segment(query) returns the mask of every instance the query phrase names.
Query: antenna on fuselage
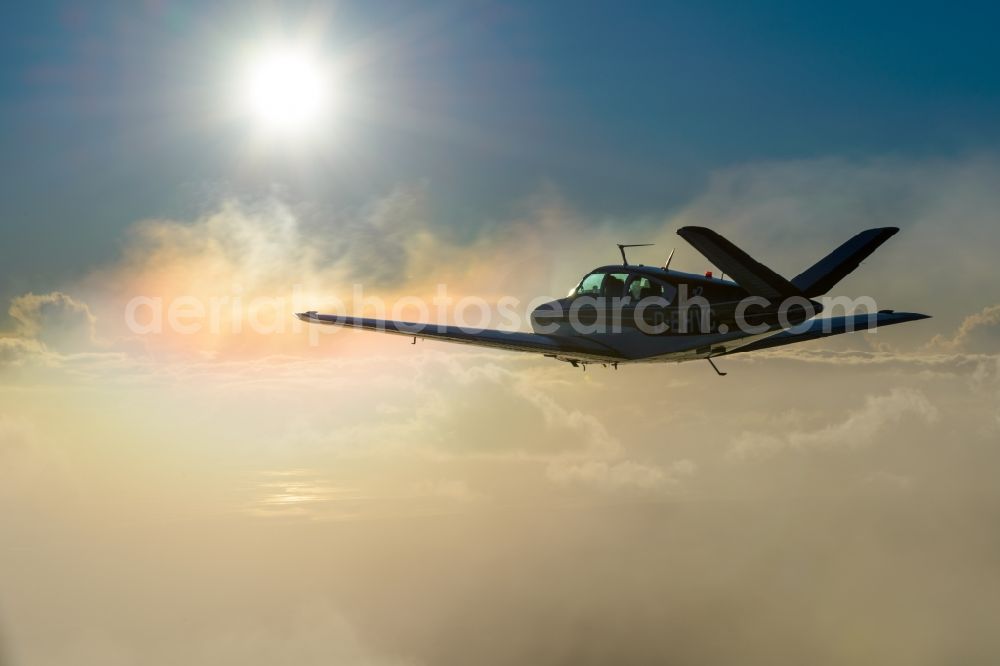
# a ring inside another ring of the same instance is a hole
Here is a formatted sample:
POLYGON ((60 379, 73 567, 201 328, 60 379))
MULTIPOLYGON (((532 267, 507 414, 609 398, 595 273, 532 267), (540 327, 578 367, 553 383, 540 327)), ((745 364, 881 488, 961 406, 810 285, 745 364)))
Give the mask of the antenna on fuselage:
POLYGON ((628 264, 625 252, 625 248, 651 246, 655 244, 617 244, 621 254, 623 262, 623 265, 627 266, 628 264))
POLYGON ((663 270, 669 270, 669 266, 672 260, 676 248, 672 248, 665 263, 663 267, 663 270))

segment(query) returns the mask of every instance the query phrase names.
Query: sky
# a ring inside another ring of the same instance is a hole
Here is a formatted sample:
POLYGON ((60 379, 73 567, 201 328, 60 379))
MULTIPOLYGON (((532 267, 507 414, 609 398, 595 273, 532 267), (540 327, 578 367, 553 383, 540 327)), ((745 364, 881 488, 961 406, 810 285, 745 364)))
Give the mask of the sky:
POLYGON ((989 3, 514 3, 482 2, 184 3, 163 0, 138 3, 32 3, 6 8, 0 35, 0 512, 0 664, 189 664, 826 663, 940 664, 997 662, 1000 643, 991 621, 1000 611, 1000 496, 993 473, 1000 461, 1000 296, 995 267, 1000 238, 1000 46, 991 33, 999 14, 989 3), (659 262, 676 246, 673 267, 698 272, 714 268, 674 233, 689 224, 713 228, 789 278, 862 229, 896 225, 902 230, 836 289, 933 319, 721 361, 724 380, 703 363, 579 369, 548 359, 363 333, 307 329, 291 312, 362 306, 366 296, 405 313, 444 286, 453 300, 560 297, 592 267, 617 261, 616 242, 657 243, 635 251, 638 261, 659 262), (264 118, 243 93, 248 71, 273 45, 306 51, 330 90, 313 117, 292 128, 264 118), (171 304, 189 309, 172 321, 171 304))

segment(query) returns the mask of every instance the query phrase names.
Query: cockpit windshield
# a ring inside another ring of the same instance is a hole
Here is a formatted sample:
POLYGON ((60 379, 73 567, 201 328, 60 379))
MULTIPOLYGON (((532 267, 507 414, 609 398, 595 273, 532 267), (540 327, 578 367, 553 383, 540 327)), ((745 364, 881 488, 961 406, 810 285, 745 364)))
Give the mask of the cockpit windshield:
POLYGON ((586 276, 572 294, 578 296, 609 297, 622 297, 624 293, 624 286, 629 274, 623 273, 611 273, 595 272, 586 276))
POLYGON ((571 295, 584 296, 582 295, 596 296, 600 296, 601 287, 606 274, 602 273, 591 273, 583 278, 577 287, 571 291, 571 295))

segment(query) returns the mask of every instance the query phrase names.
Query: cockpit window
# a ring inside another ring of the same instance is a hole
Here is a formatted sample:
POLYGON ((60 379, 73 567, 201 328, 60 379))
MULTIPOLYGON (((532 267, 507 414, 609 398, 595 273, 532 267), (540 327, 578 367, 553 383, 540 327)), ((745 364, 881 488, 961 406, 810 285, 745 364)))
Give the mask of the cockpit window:
POLYGON ((571 291, 570 296, 586 296, 610 298, 621 298, 630 297, 634 300, 639 300, 648 296, 664 296, 669 299, 673 297, 672 287, 668 285, 638 274, 594 272, 586 276, 575 290, 571 291))
POLYGON ((645 298, 664 298, 668 301, 673 301, 676 290, 672 285, 648 278, 644 275, 632 275, 628 282, 627 288, 629 298, 633 301, 640 301, 645 298))
POLYGON ((630 277, 627 287, 627 294, 632 302, 637 302, 647 298, 654 297, 663 298, 672 303, 677 290, 671 284, 655 280, 643 275, 634 274, 630 277))
POLYGON ((604 273, 591 273, 584 278, 576 289, 574 293, 579 296, 580 295, 599 296, 605 275, 604 273))
POLYGON ((658 285, 654 285, 648 278, 641 276, 635 276, 629 282, 628 293, 630 298, 634 300, 640 300, 645 297, 650 296, 658 296, 663 291, 658 285))

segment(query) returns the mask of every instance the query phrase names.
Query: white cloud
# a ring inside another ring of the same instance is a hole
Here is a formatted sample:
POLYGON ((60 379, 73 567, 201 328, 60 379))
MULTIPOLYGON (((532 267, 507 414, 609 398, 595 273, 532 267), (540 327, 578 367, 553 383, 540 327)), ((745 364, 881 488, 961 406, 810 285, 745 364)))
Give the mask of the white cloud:
POLYGON ((17 326, 16 334, 21 338, 38 341, 50 349, 62 352, 77 352, 92 349, 98 343, 95 330, 96 318, 85 303, 81 302, 62 292, 55 291, 45 294, 27 293, 12 300, 9 311, 17 326))
POLYGON ((689 460, 677 461, 665 468, 626 460, 615 462, 600 460, 591 460, 580 462, 558 460, 550 463, 547 468, 547 477, 557 484, 589 486, 602 491, 610 492, 626 490, 657 491, 673 488, 683 479, 694 475, 697 468, 696 464, 689 460))
POLYGON ((934 422, 938 417, 938 410, 922 392, 909 388, 895 388, 886 394, 867 396, 863 407, 849 413, 845 420, 814 430, 794 430, 787 432, 745 432, 738 436, 728 452, 729 459, 738 460, 770 456, 784 450, 803 450, 829 448, 856 448, 871 445, 885 427, 911 416, 925 423, 934 422))
MULTIPOLYGON (((106 355, 81 351, 119 309, 101 309, 108 293, 134 294, 167 286, 228 288, 236 278, 250 294, 307 276, 329 290, 375 261, 387 295, 395 295, 382 270, 390 262, 434 281, 442 264, 473 289, 545 291, 614 256, 618 220, 603 226, 547 200, 517 225, 483 235, 468 247, 434 238, 418 192, 400 192, 352 219, 313 229, 287 210, 234 208, 191 222, 150 223, 133 238, 126 258, 80 298, 49 294, 20 301, 17 336, 0 339, 0 360, 25 366, 44 358, 54 374, 87 378, 86 392, 61 381, 8 384, 0 399, 31 406, 37 422, 0 417, 0 493, 14 497, 3 517, 11 541, 32 547, 3 550, 7 612, 20 623, 4 633, 25 663, 395 663, 396 650, 433 663, 580 661, 615 654, 623 661, 648 664, 667 654, 689 663, 797 663, 815 656, 836 663, 857 661, 857 645, 877 648, 886 662, 913 663, 915 655, 977 656, 991 649, 995 572, 989 513, 966 510, 996 502, 997 359, 967 336, 953 349, 922 349, 919 353, 836 351, 813 346, 731 358, 738 369, 722 382, 704 367, 667 365, 585 373, 548 360, 348 333, 313 351, 291 336, 280 349, 256 348, 230 336, 182 357, 133 354, 115 341, 106 355), (568 492, 588 493, 586 511, 563 510, 568 492), (330 598, 314 607, 289 598, 304 590, 330 598), (233 468, 301 470, 262 479, 233 468), (637 510, 620 497, 670 497, 637 510), (728 460, 775 455, 766 465, 726 465, 728 460), (52 484, 54 452, 65 452, 67 468, 52 484), (726 642, 715 641, 719 620, 739 630, 726 642), (825 616, 797 611, 828 599, 825 616), (76 483, 84 502, 54 491, 76 483), (843 617, 863 640, 844 642, 843 617), (67 551, 74 553, 73 576, 65 576, 67 551), (45 513, 32 512, 31 497, 45 501, 45 513), (852 539, 866 548, 829 548, 852 539), (898 501, 883 487, 907 493, 905 504, 898 501), (73 334, 60 343, 48 337, 55 331, 73 334)), ((670 248, 676 223, 709 223, 776 268, 796 270, 860 227, 898 223, 907 229, 859 272, 859 283, 906 296, 972 311, 987 292, 972 290, 994 230, 981 231, 950 283, 936 281, 954 266, 928 260, 929 276, 913 264, 951 231, 939 223, 960 211, 963 176, 977 201, 988 201, 979 173, 940 165, 924 168, 820 161, 750 167, 723 174, 691 209, 651 231, 670 248)), ((913 331, 923 345, 936 321, 954 330, 960 320, 942 318, 888 332, 913 331)), ((680 245, 678 268, 701 268, 704 260, 680 245)), ((971 206, 960 222, 965 236, 981 212, 971 206)), ((945 239, 945 257, 966 238, 945 239)), ((993 325, 976 320, 969 327, 977 335, 993 325)))
POLYGON ((37 360, 45 356, 47 352, 41 344, 36 340, 17 337, 0 337, 0 366, 21 366, 33 360, 37 360))
POLYGON ((434 481, 421 481, 413 485, 413 492, 416 497, 426 496, 464 503, 476 501, 484 498, 483 494, 472 489, 466 480, 454 479, 442 479, 434 481))
POLYGON ((1000 304, 986 307, 980 311, 966 317, 952 336, 937 335, 928 346, 932 349, 941 349, 947 351, 957 351, 975 353, 996 354, 1000 353, 1000 304))

